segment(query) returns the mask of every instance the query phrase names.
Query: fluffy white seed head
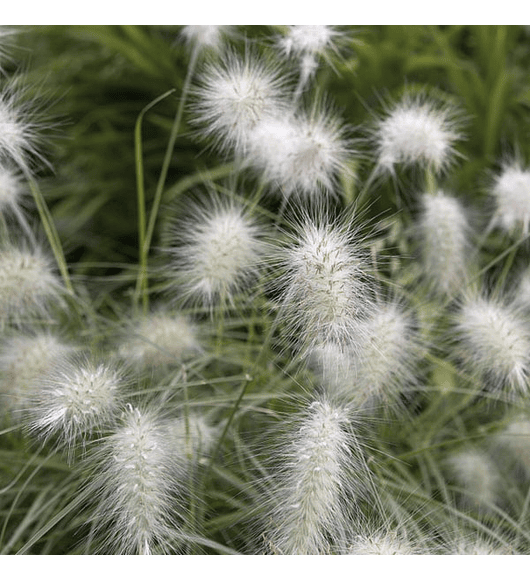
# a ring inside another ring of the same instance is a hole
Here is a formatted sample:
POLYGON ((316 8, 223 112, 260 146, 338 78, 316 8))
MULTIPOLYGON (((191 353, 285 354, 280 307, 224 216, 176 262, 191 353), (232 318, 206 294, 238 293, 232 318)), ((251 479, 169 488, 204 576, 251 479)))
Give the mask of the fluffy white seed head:
POLYGON ((336 41, 341 35, 335 27, 327 25, 294 25, 288 27, 286 33, 280 37, 277 43, 281 51, 289 58, 297 58, 300 69, 300 83, 301 87, 305 86, 309 80, 313 77, 317 70, 320 58, 329 58, 329 53, 337 51, 336 41))
POLYGON ((512 553, 504 547, 498 545, 491 539, 475 534, 469 534, 469 535, 454 539, 448 542, 445 548, 444 553, 448 555, 507 555, 512 553))
POLYGON ((0 349, 0 390, 4 407, 16 412, 28 410, 30 402, 35 398, 35 390, 39 385, 39 379, 51 371, 55 364, 73 351, 73 347, 65 343, 48 331, 30 335, 17 335, 4 339, 0 349))
POLYGON ((213 137, 221 148, 233 150, 238 154, 246 152, 249 139, 258 122, 266 117, 274 116, 284 108, 284 95, 283 82, 277 69, 249 54, 243 58, 233 53, 228 53, 223 62, 209 63, 199 79, 199 84, 195 91, 195 122, 201 126, 202 133, 208 137, 213 137))
POLYGON ((108 426, 120 403, 123 378, 119 370, 105 363, 92 361, 86 358, 76 356, 57 364, 49 374, 39 379, 32 408, 30 412, 31 418, 30 429, 45 440, 53 436, 57 439, 58 445, 71 450, 75 445, 84 441, 94 432, 99 432, 108 426))
POLYGON ((196 460, 208 455, 212 449, 217 439, 218 431, 201 413, 190 413, 187 418, 183 417, 174 418, 167 422, 166 426, 168 435, 168 439, 173 448, 175 454, 181 458, 181 464, 189 463, 189 458, 196 460))
POLYGON ((504 167, 502 172, 495 179, 491 193, 496 203, 496 211, 494 219, 503 229, 512 234, 516 230, 522 231, 524 235, 528 234, 530 223, 530 170, 524 170, 518 162, 514 162, 504 167))
POLYGON ((390 107, 385 117, 378 120, 374 133, 374 139, 377 151, 378 170, 394 173, 396 165, 412 166, 417 165, 428 168, 437 173, 446 169, 451 163, 455 154, 454 144, 461 137, 456 111, 448 105, 440 106, 423 96, 415 96, 407 94, 401 101, 390 107))
POLYGON ((520 276, 518 284, 515 293, 514 298, 514 302, 527 312, 530 308, 530 268, 524 271, 520 276))
POLYGON ((386 533, 377 533, 369 535, 360 535, 355 538, 348 551, 349 555, 416 555, 421 553, 426 554, 426 552, 419 549, 415 544, 404 538, 398 532, 388 532, 386 533))
POLYGON ((182 28, 181 35, 189 45, 195 46, 199 49, 210 49, 216 51, 220 49, 225 38, 225 37, 231 33, 233 27, 226 25, 187 25, 182 28))
POLYGON ((172 444, 168 438, 165 424, 154 411, 138 409, 129 405, 123 416, 121 424, 114 433, 103 440, 94 458, 95 480, 90 484, 97 505, 94 516, 96 530, 100 533, 105 552, 116 554, 138 554, 167 553, 173 549, 179 526, 174 510, 179 505, 174 495, 177 484, 175 477, 176 472, 172 444))
POLYGON ((530 421, 526 416, 514 417, 503 430, 495 436, 494 445, 500 452, 502 457, 508 456, 509 460, 515 463, 522 471, 526 478, 530 480, 530 421))
POLYGON ((218 303, 232 302, 235 294, 246 288, 257 275, 265 249, 261 228, 243 208, 235 204, 212 199, 207 206, 195 206, 187 220, 177 223, 173 230, 173 243, 169 251, 173 259, 173 268, 172 275, 184 299, 201 302, 208 306, 218 303))
POLYGON ((0 213, 5 213, 7 210, 11 210, 19 205, 24 194, 24 190, 22 185, 22 181, 19 175, 4 164, 0 164, 0 213))
POLYGON ((280 453, 282 466, 275 474, 277 486, 272 495, 274 504, 271 508, 270 532, 266 535, 271 551, 276 554, 307 555, 327 554, 335 546, 344 541, 349 523, 348 506, 352 506, 350 494, 356 487, 362 464, 354 435, 347 429, 351 419, 345 410, 324 401, 318 401, 311 404, 300 420, 299 427, 290 434, 288 442, 280 453))
POLYGON ((7 85, 0 93, 0 162, 11 161, 21 168, 28 168, 32 163, 32 158, 38 158, 44 160, 39 150, 41 140, 40 131, 43 124, 37 120, 40 115, 36 103, 30 100, 24 101, 23 92, 14 85, 7 85))
POLYGON ((460 495, 461 504, 463 507, 487 511, 491 510, 498 502, 500 497, 501 479, 497 466, 489 455, 483 450, 473 448, 462 450, 449 456, 446 463, 449 476, 462 491, 460 495))
POLYGON ((355 381, 352 385, 348 385, 352 399, 367 409, 374 409, 381 405, 386 409, 398 404, 401 395, 407 393, 416 382, 414 377, 415 361, 419 354, 419 346, 412 318, 398 302, 391 302, 387 304, 377 304, 369 317, 362 322, 361 343, 358 355, 353 357, 353 362, 355 381))
POLYGON ((308 218, 298 226, 297 231, 281 251, 282 272, 276 282, 280 288, 281 315, 288 325, 292 336, 299 336, 298 347, 310 351, 334 342, 341 349, 354 347, 358 343, 360 330, 359 321, 368 304, 369 289, 363 269, 363 259, 359 246, 353 238, 352 232, 333 224, 324 218, 318 221, 308 218))
POLYGON ((284 197, 288 197, 295 193, 304 197, 313 198, 324 192, 333 194, 337 176, 342 172, 347 171, 347 161, 352 152, 345 136, 345 128, 336 116, 326 111, 319 111, 313 114, 296 114, 288 111, 281 115, 263 117, 249 137, 247 163, 258 170, 264 180, 274 188, 278 188, 284 197))
POLYGON ((13 246, 5 246, 0 249, 0 319, 19 322, 26 317, 46 314, 51 304, 62 304, 62 286, 52 268, 51 261, 40 250, 36 249, 31 251, 13 246))
POLYGON ((480 297, 466 300, 457 315, 456 328, 459 337, 458 352, 471 371, 479 374, 486 378, 498 389, 504 389, 513 394, 518 393, 523 395, 528 393, 528 381, 530 358, 530 334, 517 309, 512 305, 506 305, 493 300, 480 297))
POLYGON ((179 314, 175 315, 162 311, 158 311, 142 318, 129 328, 120 345, 119 352, 123 360, 138 367, 149 367, 153 368, 179 364, 184 360, 201 351, 196 328, 187 317, 179 314))
POLYGON ((468 270, 468 258, 470 246, 469 239, 470 229, 465 211, 461 203, 455 198, 439 190, 436 194, 424 194, 421 199, 421 210, 418 226, 418 237, 421 244, 422 255, 425 274, 430 285, 435 292, 446 295, 451 294, 464 286, 468 270))

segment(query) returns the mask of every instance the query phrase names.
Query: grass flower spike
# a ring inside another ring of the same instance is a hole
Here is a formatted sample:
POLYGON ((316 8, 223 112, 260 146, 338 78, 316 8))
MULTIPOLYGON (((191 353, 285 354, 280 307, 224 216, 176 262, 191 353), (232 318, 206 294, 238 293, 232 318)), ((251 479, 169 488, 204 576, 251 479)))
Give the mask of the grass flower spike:
POLYGON ((272 552, 287 555, 311 555, 326 554, 342 541, 347 533, 349 512, 348 503, 352 498, 349 494, 362 493, 361 488, 356 488, 363 468, 360 458, 358 443, 349 428, 350 418, 345 410, 324 401, 313 402, 300 419, 299 427, 291 435, 282 455, 283 470, 277 474, 278 489, 274 493, 275 506, 271 508, 272 528, 267 538, 272 552))
POLYGON ((341 349, 353 348, 359 344, 360 319, 369 304, 368 296, 370 291, 363 270, 363 257, 351 231, 333 224, 324 217, 318 220, 307 219, 298 226, 295 234, 283 250, 281 259, 284 270, 277 283, 282 290, 281 301, 281 316, 285 318, 292 335, 300 337, 298 346, 303 350, 319 348, 333 342, 341 349))
POLYGON ((233 27, 220 25, 187 25, 182 28, 181 33, 182 37, 186 40, 188 44, 197 46, 200 48, 217 50, 220 48, 225 36, 230 33, 233 27))
POLYGON ((209 205, 195 206, 187 219, 177 223, 173 229, 173 242, 169 252, 173 259, 173 276, 177 287, 181 292, 183 298, 210 306, 216 303, 226 304, 232 302, 236 293, 244 289, 252 279, 256 277, 265 248, 260 227, 243 208, 233 203, 211 198, 209 205))
POLYGON ((311 114, 295 114, 287 112, 282 116, 263 118, 256 126, 249 139, 248 164, 259 170, 264 180, 280 190, 284 196, 288 197, 295 193, 308 198, 317 198, 322 191, 333 194, 338 175, 346 170, 348 160, 352 152, 348 141, 345 136, 345 128, 337 117, 325 111, 317 111, 311 114))
POLYGON ((112 553, 145 555, 155 553, 164 553, 175 547, 174 541, 178 535, 179 525, 171 507, 176 487, 174 458, 170 441, 163 423, 154 411, 128 406, 122 417, 122 423, 113 434, 106 438, 94 458, 95 478, 90 485, 97 505, 94 516, 94 522, 102 540, 103 549, 112 553))
POLYGON ((457 317, 456 327, 463 356, 470 369, 478 372, 499 390, 505 389, 512 394, 527 395, 529 390, 528 379, 530 367, 530 334, 518 311, 514 306, 483 298, 477 298, 465 301, 457 317))
POLYGON ((196 101, 195 105, 196 123, 201 126, 203 134, 207 137, 213 137, 221 149, 228 149, 240 154, 246 151, 249 139, 258 122, 267 117, 276 115, 284 106, 284 82, 275 68, 266 64, 249 54, 243 59, 230 51, 222 63, 214 62, 208 64, 200 78, 198 86, 195 91, 196 101))
POLYGON ((41 332, 33 334, 16 335, 9 338, 5 338, 0 348, 0 390, 5 408, 20 411, 27 411, 35 398, 36 390, 40 385, 40 379, 51 371, 56 363, 71 353, 74 348, 49 332, 41 332))
POLYGON ((460 289, 464 288, 468 270, 468 258, 470 246, 469 234, 470 229, 464 209, 457 199, 439 190, 436 194, 425 193, 421 199, 421 212, 417 230, 422 252, 423 263, 426 277, 430 286, 436 293, 450 295, 460 289))
POLYGON ((529 234, 530 220, 530 170, 523 169, 519 163, 517 162, 511 164, 505 165, 502 172, 496 177, 492 191, 492 195, 496 203, 496 212, 493 220, 503 228, 511 234, 517 229, 525 235, 529 234))
POLYGON ((145 317, 129 328, 127 334, 124 338, 119 349, 121 357, 139 367, 145 366, 154 368, 174 364, 179 364, 188 357, 200 351, 200 345, 197 338, 197 331, 195 327, 186 317, 159 311, 145 317))
POLYGON ((434 102, 423 96, 414 96, 407 94, 401 101, 390 107, 385 117, 378 120, 373 136, 377 152, 377 162, 379 170, 394 174, 396 165, 412 166, 417 165, 427 168, 436 173, 441 172, 449 167, 455 155, 454 143, 462 137, 459 130, 458 113, 448 105, 439 106, 434 102))
POLYGON ((37 315, 45 315, 48 311, 52 304, 61 304, 63 288, 53 270, 49 260, 38 248, 32 251, 8 245, 0 248, 0 319, 20 322, 26 317, 37 315))
POLYGON ((119 371, 104 363, 98 363, 76 356, 60 363, 46 376, 40 378, 31 413, 31 430, 45 440, 55 436, 60 447, 71 449, 77 444, 88 438, 93 432, 99 432, 108 426, 120 403, 123 378, 119 371))
POLYGON ((318 61, 319 57, 326 57, 328 52, 336 52, 336 47, 335 42, 339 34, 335 27, 327 25, 294 25, 288 27, 287 33, 278 40, 278 45, 288 58, 292 56, 299 59, 300 73, 300 77, 299 90, 301 90, 314 75, 318 67, 318 61))

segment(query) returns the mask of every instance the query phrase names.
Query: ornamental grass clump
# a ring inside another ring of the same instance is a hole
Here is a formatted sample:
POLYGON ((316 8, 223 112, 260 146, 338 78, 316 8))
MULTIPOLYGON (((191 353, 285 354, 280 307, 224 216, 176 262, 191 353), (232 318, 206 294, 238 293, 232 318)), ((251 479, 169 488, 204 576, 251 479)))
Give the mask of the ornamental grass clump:
POLYGON ((402 26, 143 26, 0 28, 0 554, 273 555, 530 554, 529 494, 530 472, 529 372, 530 354, 528 171, 530 123, 525 107, 530 88, 525 27, 402 26), (38 105, 47 94, 48 120, 38 105))

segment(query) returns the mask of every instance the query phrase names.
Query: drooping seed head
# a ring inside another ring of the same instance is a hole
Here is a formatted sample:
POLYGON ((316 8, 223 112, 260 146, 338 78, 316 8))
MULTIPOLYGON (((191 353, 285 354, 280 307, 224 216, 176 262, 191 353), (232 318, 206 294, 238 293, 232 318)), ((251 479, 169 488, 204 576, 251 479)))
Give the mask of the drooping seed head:
POLYGON ((290 329, 291 336, 299 336, 298 347, 310 351, 329 343, 335 343, 341 348, 355 347, 359 339, 359 320, 369 304, 370 291, 363 268, 363 258, 362 253, 350 230, 335 225, 325 218, 317 220, 308 218, 298 226, 295 233, 281 250, 281 273, 276 282, 280 290, 281 315, 290 329))
POLYGON ((446 463, 449 476, 462 491, 460 497, 462 506, 489 512, 499 502, 501 481, 500 474, 497 467, 491 457, 482 449, 468 448, 448 456, 446 463))

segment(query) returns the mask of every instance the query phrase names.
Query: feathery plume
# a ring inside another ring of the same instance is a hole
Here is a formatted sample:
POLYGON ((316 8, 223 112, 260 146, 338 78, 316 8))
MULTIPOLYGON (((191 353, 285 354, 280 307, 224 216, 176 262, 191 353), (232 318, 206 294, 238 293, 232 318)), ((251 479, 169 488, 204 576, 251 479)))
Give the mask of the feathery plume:
POLYGON ((497 467, 490 456, 482 450, 469 447, 449 456, 446 461, 448 475, 463 491, 459 494, 461 505, 466 508, 478 509, 480 511, 488 511, 499 502, 501 481, 500 474, 497 467))
POLYGON ((530 170, 523 169, 518 161, 504 165, 502 172, 495 179, 491 193, 496 203, 496 212, 493 219, 494 223, 498 224, 509 233, 513 233, 517 228, 525 235, 529 234, 530 218, 530 170))
POLYGON ((178 484, 176 474, 178 469, 172 449, 173 442, 169 440, 164 422, 154 410, 144 410, 128 405, 123 415, 121 424, 114 433, 103 440, 93 458, 95 479, 89 484, 97 505, 94 516, 95 528, 102 536, 102 544, 110 553, 129 554, 139 554, 166 553, 172 550, 180 526, 174 509, 179 506, 175 494, 178 484))
POLYGON ((466 300, 456 316, 456 330, 458 334, 460 355, 471 370, 490 380, 493 386, 499 390, 505 388, 512 394, 518 393, 524 395, 528 393, 528 381, 530 358, 530 335, 516 307, 512 304, 503 304, 499 301, 479 297, 466 300))
POLYGON ((60 305, 62 301, 62 285, 52 269, 51 262, 40 249, 29 250, 5 244, 0 250, 0 320, 10 320, 18 324, 24 317, 36 315, 45 315, 52 304, 60 305))
POLYGON ((425 193, 421 199, 421 212, 417 229, 421 246, 424 269, 428 281, 434 291, 441 294, 450 295, 458 289, 464 286, 468 270, 468 256, 470 247, 469 238, 470 229, 464 209, 457 199, 439 190, 436 194, 425 193))
POLYGON ((427 553, 411 542, 404 538, 397 532, 388 532, 386 533, 377 533, 370 535, 358 535, 353 542, 348 550, 348 554, 353 555, 415 555, 427 553))
POLYGON ((226 36, 232 32, 233 26, 225 25, 187 25, 182 28, 181 35, 183 37, 187 44, 198 47, 200 49, 210 49, 215 51, 219 50, 226 36))
POLYGON ((277 487, 273 494, 275 505, 271 507, 271 530, 266 536, 272 553, 296 555, 314 555, 330 553, 332 549, 344 541, 347 533, 352 502, 365 491, 361 482, 367 468, 363 462, 357 439, 350 429, 351 418, 345 409, 323 400, 313 402, 299 419, 299 427, 290 434, 288 442, 281 453, 282 468, 276 474, 277 487))
POLYGON ((183 298, 193 301, 202 301, 207 307, 217 303, 225 304, 232 301, 236 293, 242 291, 258 274, 260 263, 265 251, 261 228, 245 209, 234 202, 228 202, 212 197, 207 204, 194 206, 187 217, 176 224, 171 233, 171 246, 168 250, 173 262, 171 274, 176 288, 181 290, 183 298))
POLYGON ((119 370, 103 362, 96 362, 80 356, 74 356, 57 364, 48 375, 40 378, 30 414, 31 418, 30 430, 46 441, 54 435, 59 446, 64 447, 69 451, 78 443, 88 438, 95 431, 100 432, 109 425, 119 406, 121 395, 120 391, 123 383, 123 378, 119 370))
POLYGON ((187 358, 200 352, 201 348, 197 336, 197 328, 184 316, 179 314, 175 315, 160 310, 142 318, 133 325, 130 325, 119 347, 119 354, 125 361, 137 367, 165 367, 169 365, 179 364, 187 358))
POLYGON ((248 144, 248 140, 259 121, 266 117, 274 116, 283 109, 285 100, 284 81, 275 66, 266 63, 249 53, 243 59, 234 52, 228 52, 224 61, 208 63, 200 77, 198 85, 194 92, 196 99, 194 106, 195 121, 201 128, 202 133, 207 137, 213 137, 221 149, 235 150, 238 154, 245 153, 248 144))
POLYGON ((72 353, 74 347, 61 341, 58 337, 47 331, 29 335, 17 335, 4 339, 0 348, 0 390, 5 408, 15 411, 27 411, 31 402, 34 401, 40 378, 50 372, 54 366, 64 357, 72 353))
POLYGON ((384 118, 378 119, 372 136, 376 148, 378 170, 394 174, 396 165, 402 164, 406 166, 419 165, 427 168, 436 173, 440 173, 449 167, 456 153, 454 143, 461 137, 458 111, 448 104, 440 105, 423 95, 406 94, 401 101, 389 107, 384 118))
POLYGON ((316 198, 321 192, 332 193, 339 173, 348 171, 347 162, 352 152, 350 143, 346 137, 346 128, 333 113, 323 110, 316 110, 311 113, 295 113, 287 111, 281 115, 264 117, 256 124, 255 129, 250 135, 246 163, 261 173, 262 179, 273 187, 277 187, 286 198, 295 193, 308 198, 316 198))
POLYGON ((360 319, 369 304, 369 287, 363 269, 363 257, 353 231, 331 223, 325 216, 317 220, 307 218, 297 226, 296 231, 281 250, 280 257, 282 272, 275 282, 281 291, 280 300, 281 305, 280 316, 285 319, 292 335, 299 336, 298 346, 306 353, 333 342, 341 349, 354 348, 359 343, 360 319))
POLYGON ((333 52, 337 53, 337 48, 336 41, 341 37, 341 33, 333 26, 327 25, 293 25, 288 27, 286 33, 278 39, 277 44, 281 51, 289 58, 291 57, 298 58, 300 69, 300 88, 303 88, 316 72, 320 57, 329 60, 329 53, 333 52))

